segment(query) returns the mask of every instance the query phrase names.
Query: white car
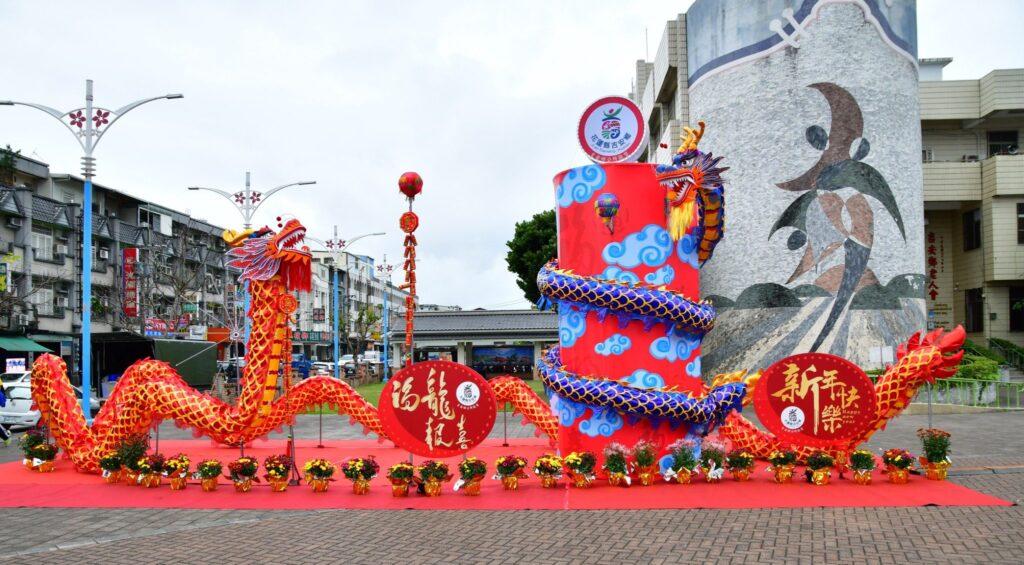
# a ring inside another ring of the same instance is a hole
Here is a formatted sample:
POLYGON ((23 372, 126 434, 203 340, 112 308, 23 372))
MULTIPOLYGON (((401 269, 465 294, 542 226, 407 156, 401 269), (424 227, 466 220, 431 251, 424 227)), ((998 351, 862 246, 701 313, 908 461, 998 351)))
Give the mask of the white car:
MULTIPOLYGON (((6 406, 0 408, 0 423, 13 428, 32 427, 38 424, 40 413, 31 396, 31 386, 27 384, 5 385, 7 396, 6 406)), ((91 415, 95 415, 101 407, 101 402, 93 395, 90 400, 91 415)), ((80 404, 82 396, 81 388, 73 387, 80 404)))
POLYGON ((31 371, 14 371, 12 372, 7 372, 0 374, 0 379, 5 387, 15 384, 26 384, 30 383, 31 375, 31 371))

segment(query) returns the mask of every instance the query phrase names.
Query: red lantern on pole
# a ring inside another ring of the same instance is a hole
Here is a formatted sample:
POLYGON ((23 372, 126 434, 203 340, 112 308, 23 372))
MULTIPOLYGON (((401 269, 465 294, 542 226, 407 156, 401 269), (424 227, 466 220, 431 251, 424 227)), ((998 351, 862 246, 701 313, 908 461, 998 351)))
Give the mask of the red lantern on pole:
POLYGON ((406 172, 401 175, 398 182, 401 193, 411 200, 415 198, 422 190, 423 181, 420 175, 415 172, 406 172))

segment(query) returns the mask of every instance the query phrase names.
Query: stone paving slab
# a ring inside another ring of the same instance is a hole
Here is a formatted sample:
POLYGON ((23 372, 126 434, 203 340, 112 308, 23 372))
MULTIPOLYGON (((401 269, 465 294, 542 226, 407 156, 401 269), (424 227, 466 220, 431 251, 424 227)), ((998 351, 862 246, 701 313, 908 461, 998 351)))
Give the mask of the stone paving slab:
MULTIPOLYGON (((444 511, 239 511, 160 509, 5 509, 0 514, 0 563, 153 563, 176 562, 250 565, 257 562, 463 563, 676 563, 680 562, 893 563, 1019 563, 1024 561, 1024 473, 1024 412, 946 415, 933 419, 933 425, 952 432, 955 469, 979 473, 954 476, 950 480, 1018 504, 1010 507, 824 508, 745 510, 577 511, 468 512, 444 511)), ((916 430, 927 425, 926 415, 906 415, 894 420, 867 445, 875 450, 896 446, 917 450, 916 430)), ((325 417, 325 438, 364 437, 339 416, 325 417)), ((303 415, 296 424, 297 438, 316 438, 320 418, 303 415)), ((508 437, 531 437, 534 429, 509 417, 508 437)), ((190 432, 163 425, 160 436, 190 438, 190 432)), ((21 458, 15 446, 0 450, 2 462, 21 458)), ((501 415, 492 437, 502 437, 501 415)))

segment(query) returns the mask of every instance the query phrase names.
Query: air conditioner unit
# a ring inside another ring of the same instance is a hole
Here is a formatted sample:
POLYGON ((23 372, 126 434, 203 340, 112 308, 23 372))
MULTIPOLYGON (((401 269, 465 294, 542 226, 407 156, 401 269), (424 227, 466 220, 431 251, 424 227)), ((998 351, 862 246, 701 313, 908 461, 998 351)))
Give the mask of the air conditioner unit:
POLYGON ((108 260, 110 257, 110 253, 109 249, 104 248, 100 248, 98 251, 98 258, 102 260, 108 260))
POLYGON ((11 228, 17 229, 21 228, 24 224, 24 220, 23 218, 11 216, 7 218, 7 226, 11 228))
POLYGON ((56 245, 55 246, 55 253, 59 255, 67 255, 69 251, 69 249, 67 245, 62 244, 58 244, 56 245))

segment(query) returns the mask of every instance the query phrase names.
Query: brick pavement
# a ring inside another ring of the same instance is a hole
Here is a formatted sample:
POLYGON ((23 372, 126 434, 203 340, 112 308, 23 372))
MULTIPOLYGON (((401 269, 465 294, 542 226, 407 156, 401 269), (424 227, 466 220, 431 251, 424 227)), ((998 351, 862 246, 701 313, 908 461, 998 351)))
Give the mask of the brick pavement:
MULTIPOLYGON (((175 562, 232 564, 276 561, 289 563, 322 562, 390 563, 400 560, 412 563, 466 562, 493 563, 731 562, 856 563, 1024 563, 1024 506, 1000 507, 832 508, 741 510, 438 512, 344 510, 293 512, 144 509, 4 509, 0 515, 0 562, 153 563, 175 562)), ((936 416, 933 424, 954 434, 954 461, 960 474, 950 480, 1021 504, 1024 494, 1024 412, 936 416)), ((898 417, 868 445, 873 449, 896 445, 916 450, 915 430, 928 424, 925 415, 898 417)), ((302 417, 296 427, 297 437, 317 437, 317 417, 302 417)), ((348 434, 344 418, 324 417, 329 434, 348 434)), ((530 436, 534 432, 509 418, 509 437, 530 436)), ((188 431, 165 429, 163 437, 188 437, 188 431)), ((0 451, 2 461, 18 457, 14 447, 0 451)), ((501 415, 495 434, 501 435, 501 415)))

